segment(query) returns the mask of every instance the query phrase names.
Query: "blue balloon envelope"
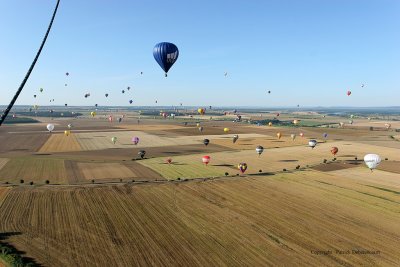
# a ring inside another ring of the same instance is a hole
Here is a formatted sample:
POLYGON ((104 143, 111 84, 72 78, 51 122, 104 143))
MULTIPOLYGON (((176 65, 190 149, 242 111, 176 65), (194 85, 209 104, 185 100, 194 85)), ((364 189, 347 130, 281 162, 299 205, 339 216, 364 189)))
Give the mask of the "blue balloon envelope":
POLYGON ((160 66, 160 67, 164 70, 166 78, 169 70, 176 61, 178 59, 179 53, 177 46, 172 43, 164 42, 156 44, 153 50, 153 55, 155 59, 160 66))

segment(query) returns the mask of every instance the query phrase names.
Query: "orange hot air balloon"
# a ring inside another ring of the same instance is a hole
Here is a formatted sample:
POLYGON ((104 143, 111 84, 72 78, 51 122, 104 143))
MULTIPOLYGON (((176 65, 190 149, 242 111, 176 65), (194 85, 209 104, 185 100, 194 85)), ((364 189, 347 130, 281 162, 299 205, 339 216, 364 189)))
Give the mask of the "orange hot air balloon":
POLYGON ((347 91, 347 96, 350 96, 352 92, 351 91, 347 91))
POLYGON ((204 156, 202 157, 202 161, 205 165, 206 163, 206 167, 210 161, 210 156, 204 156))
POLYGON ((279 140, 282 136, 283 135, 279 132, 276 134, 278 138, 279 140))
POLYGON ((301 132, 299 135, 302 137, 304 137, 304 133, 301 132))
POLYGON ((333 155, 334 157, 338 152, 338 148, 336 147, 332 147, 330 151, 333 155))

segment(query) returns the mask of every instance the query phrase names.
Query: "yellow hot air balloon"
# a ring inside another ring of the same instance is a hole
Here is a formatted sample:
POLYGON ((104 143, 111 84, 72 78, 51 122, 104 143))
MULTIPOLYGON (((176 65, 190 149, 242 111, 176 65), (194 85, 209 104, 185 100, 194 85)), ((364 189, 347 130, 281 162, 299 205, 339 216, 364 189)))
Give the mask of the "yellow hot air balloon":
POLYGON ((198 110, 197 110, 199 114, 204 115, 205 113, 205 109, 203 108, 198 108, 198 110))
POLYGON ((293 124, 297 125, 299 122, 299 120, 295 119, 294 121, 293 119, 293 124))
POLYGON ((65 130, 64 133, 65 136, 69 136, 71 132, 70 130, 65 130))
POLYGON ((272 122, 270 122, 269 121, 268 126, 272 126, 272 122))
POLYGON ((96 112, 93 111, 89 114, 93 117, 96 115, 96 112))
POLYGON ((197 123, 196 126, 199 127, 200 127, 200 123, 197 123))
POLYGON ((276 134, 278 138, 279 140, 282 136, 283 135, 279 132, 276 134))
POLYGON ((224 132, 227 133, 231 130, 228 128, 224 128, 224 132))

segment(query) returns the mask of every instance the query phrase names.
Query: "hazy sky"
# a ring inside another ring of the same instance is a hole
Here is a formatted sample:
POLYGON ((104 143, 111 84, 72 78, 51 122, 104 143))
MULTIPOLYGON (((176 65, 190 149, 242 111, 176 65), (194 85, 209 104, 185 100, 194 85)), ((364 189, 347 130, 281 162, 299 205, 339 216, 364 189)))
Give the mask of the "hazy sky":
MULTIPOLYGON (((62 0, 52 30, 39 60, 17 104, 50 104, 48 100, 55 98, 55 105, 95 105, 128 105, 131 98, 135 105, 154 105, 157 98, 159 105, 179 105, 220 106, 224 105, 259 106, 328 106, 337 105, 370 106, 400 105, 400 0, 308 0, 296 1, 274 0, 205 0, 199 1, 177 0, 162 1, 134 0, 62 0), (165 78, 162 70, 153 58, 152 51, 155 44, 164 41, 175 43, 181 51, 178 60, 169 72, 169 77, 165 78), (120 92, 128 86, 134 88, 124 94, 120 92), (86 92, 91 92, 90 98, 83 98, 86 92), (349 98, 346 94, 347 90, 353 91, 349 98), (39 87, 44 88, 44 93, 39 93, 39 87), (110 93, 106 99, 104 93, 110 93)), ((8 104, 23 78, 32 61, 46 31, 56 0, 0 0, 0 104, 8 104)))

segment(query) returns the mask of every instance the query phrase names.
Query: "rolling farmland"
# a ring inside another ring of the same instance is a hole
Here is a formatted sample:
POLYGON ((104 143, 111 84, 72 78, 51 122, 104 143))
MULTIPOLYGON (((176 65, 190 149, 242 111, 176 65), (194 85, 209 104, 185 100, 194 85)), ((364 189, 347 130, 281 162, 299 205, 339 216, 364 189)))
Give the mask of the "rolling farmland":
MULTIPOLYGON (((0 229, 4 232, 21 232, 8 238, 8 242, 25 251, 44 265, 71 266, 86 266, 112 264, 129 266, 162 265, 180 264, 194 266, 217 265, 294 265, 299 262, 307 262, 309 266, 332 265, 394 265, 400 255, 397 246, 400 236, 397 226, 399 219, 399 196, 390 192, 359 185, 357 180, 343 178, 339 175, 326 174, 318 172, 300 172, 291 174, 248 178, 227 178, 222 180, 165 184, 157 185, 68 188, 53 189, 44 187, 32 189, 22 188, 12 190, 4 201, 0 218, 0 229), (312 254, 311 250, 344 250, 348 249, 381 251, 380 255, 337 255, 324 256, 312 254), (366 194, 373 194, 381 197, 372 199, 366 194)), ((398 186, 389 188, 399 190, 398 186)))

